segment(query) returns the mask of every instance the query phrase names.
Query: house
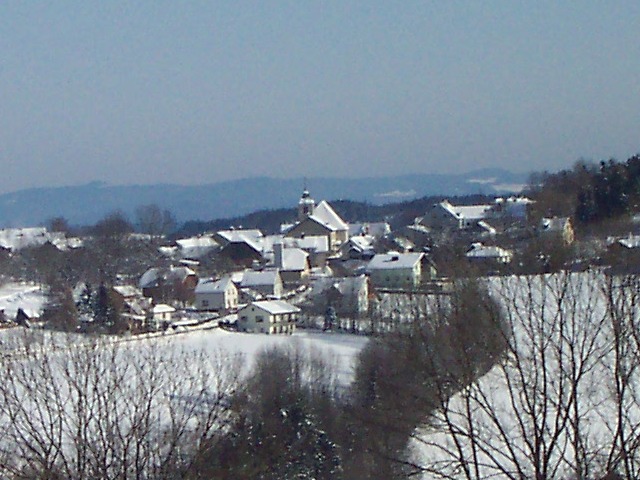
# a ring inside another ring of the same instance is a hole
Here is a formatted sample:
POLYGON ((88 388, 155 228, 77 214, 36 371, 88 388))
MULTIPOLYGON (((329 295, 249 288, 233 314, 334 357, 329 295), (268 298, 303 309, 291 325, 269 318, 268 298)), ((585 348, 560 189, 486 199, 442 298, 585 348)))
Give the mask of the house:
POLYGON ((555 237, 561 239, 565 245, 570 245, 574 242, 575 234, 571 220, 569 217, 553 217, 549 218, 542 218, 540 224, 539 230, 540 234, 551 239, 555 237))
POLYGON ((281 277, 284 284, 288 285, 293 284, 299 284, 308 277, 311 269, 309 258, 309 254, 300 248, 285 248, 281 242, 274 245, 274 265, 279 271, 281 277))
POLYGON ((349 231, 349 237, 365 235, 371 236, 375 239, 381 238, 391 233, 391 229, 390 225, 386 222, 365 222, 363 223, 353 223, 348 225, 349 231))
POLYGON ((195 292, 195 307, 199 310, 213 310, 217 311, 224 310, 229 310, 237 308, 239 295, 238 290, 230 277, 228 276, 216 281, 210 280, 201 280, 196 287, 195 292))
POLYGON ((283 301, 273 300, 268 301, 259 301, 250 303, 238 311, 238 330, 245 332, 273 334, 280 333, 290 334, 295 331, 297 318, 300 309, 283 301))
POLYGON ((111 295, 114 303, 120 311, 121 316, 126 319, 131 327, 135 327, 144 323, 146 313, 151 305, 149 298, 144 297, 140 289, 131 285, 118 285, 112 287, 111 295))
POLYGON ((472 244, 472 245, 465 255, 468 260, 474 263, 487 265, 488 264, 503 264, 501 265, 509 264, 512 260, 514 254, 510 251, 498 246, 486 246, 479 242, 472 244))
POLYGON ((213 235, 213 239, 220 245, 219 255, 224 258, 227 258, 236 265, 248 267, 256 263, 263 263, 263 259, 265 237, 261 231, 257 229, 231 229, 218 231, 213 235))
POLYGON ((485 204, 466 206, 456 206, 452 204, 447 200, 434 204, 430 210, 422 219, 420 223, 433 228, 442 229, 468 229, 477 227, 478 222, 490 216, 492 209, 492 205, 485 204))
POLYGON ((168 328, 173 318, 173 314, 177 310, 169 305, 163 304, 155 304, 148 312, 146 322, 148 327, 153 330, 159 330, 168 328))
POLYGON ((312 268, 317 267, 325 267, 327 263, 327 259, 330 253, 329 246, 328 237, 323 235, 309 235, 299 238, 285 237, 281 235, 281 241, 286 248, 300 248, 309 254, 309 261, 312 268))
POLYGON ((385 254, 376 254, 371 260, 367 266, 371 281, 373 285, 379 288, 400 289, 412 289, 417 287, 422 281, 422 265, 424 253, 401 253, 392 251, 385 254))
POLYGON ((245 270, 239 275, 232 277, 237 286, 242 289, 249 289, 266 297, 278 299, 283 295, 283 282, 278 269, 265 269, 263 270, 245 270))
POLYGON ((247 240, 255 244, 259 244, 264 237, 263 233, 258 229, 230 229, 228 230, 221 230, 216 232, 213 236, 214 241, 223 247, 230 243, 247 240))
POLYGON ((175 300, 187 303, 193 301, 195 288, 198 282, 198 278, 195 272, 189 268, 184 266, 178 267, 171 266, 167 268, 154 267, 148 270, 140 277, 139 285, 144 296, 152 298, 156 301, 164 302, 175 300))
POLYGON ((209 235, 198 236, 176 240, 176 243, 180 257, 188 259, 198 259, 203 257, 218 248, 219 248, 219 244, 209 235))
POLYGON ((321 201, 317 206, 308 191, 304 190, 298 205, 298 220, 294 225, 287 228, 285 236, 291 238, 303 238, 307 236, 316 236, 321 235, 327 237, 330 252, 337 252, 341 245, 348 240, 349 232, 348 226, 326 201, 321 201))
POLYGON ((341 257, 347 259, 355 259, 370 260, 375 254, 374 246, 375 242, 375 238, 370 235, 360 235, 356 236, 353 236, 345 243, 341 246, 340 251, 341 257))

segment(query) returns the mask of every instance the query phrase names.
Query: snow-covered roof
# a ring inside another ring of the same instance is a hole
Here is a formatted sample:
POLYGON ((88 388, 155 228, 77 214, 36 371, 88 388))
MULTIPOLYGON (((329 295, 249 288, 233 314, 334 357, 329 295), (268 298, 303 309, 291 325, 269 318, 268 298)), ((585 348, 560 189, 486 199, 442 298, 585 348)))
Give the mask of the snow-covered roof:
POLYGON ((349 231, 349 236, 369 235, 374 237, 379 238, 391 233, 391 229, 389 224, 385 222, 367 222, 363 223, 353 223, 348 225, 349 231))
POLYGON ((247 241, 252 242, 259 243, 263 237, 263 233, 257 229, 240 229, 236 230, 235 229, 231 230, 223 230, 216 232, 221 238, 230 243, 237 242, 243 242, 247 241))
POLYGON ((159 248, 158 246, 158 251, 163 255, 168 257, 172 257, 179 251, 178 247, 168 246, 160 246, 159 248))
POLYGON ((82 245, 82 241, 77 238, 71 238, 67 239, 63 233, 59 232, 48 232, 46 228, 42 227, 31 227, 27 228, 14 228, 0 229, 0 247, 15 251, 29 247, 37 247, 49 242, 61 250, 65 250, 69 248, 76 248, 82 245))
POLYGON ((184 279, 191 275, 195 275, 195 272, 189 268, 184 266, 176 267, 172 266, 168 268, 161 268, 155 267, 151 268, 144 273, 140 279, 139 284, 139 288, 150 288, 158 286, 161 280, 169 282, 178 281, 184 281, 184 279))
POLYGON ((354 249, 359 252, 364 252, 373 251, 375 239, 373 236, 367 235, 362 235, 358 236, 354 236, 349 239, 348 244, 350 249, 354 249))
POLYGON ((376 254, 367 266, 367 270, 378 270, 403 269, 412 268, 423 258, 424 254, 422 253, 409 253, 389 252, 384 254, 376 254))
POLYGON ((284 301, 274 300, 270 300, 266 301, 259 301, 253 302, 240 310, 243 310, 248 308, 253 307, 259 308, 265 311, 271 315, 285 314, 290 313, 296 313, 301 312, 299 308, 288 303, 284 301))
POLYGON ((54 233, 51 237, 51 242, 58 250, 65 251, 71 249, 81 248, 84 244, 84 241, 82 239, 75 237, 66 237, 61 233, 54 233))
POLYGON ((177 310, 173 307, 169 305, 163 304, 157 304, 153 306, 152 311, 154 314, 171 313, 176 311, 177 310))
POLYGON ((227 276, 216 281, 209 279, 205 280, 201 280, 196 287, 195 292, 196 294, 211 293, 224 293, 230 285, 234 285, 233 284, 231 277, 227 276))
POLYGON ((114 288, 112 289, 121 295, 126 298, 131 297, 141 296, 142 294, 139 289, 134 286, 130 285, 120 285, 112 287, 114 288))
POLYGON ((35 317, 40 316, 47 301, 47 293, 41 286, 32 284, 11 282, 0 286, 0 310, 4 311, 7 318, 12 319, 16 316, 18 309, 22 309, 29 317, 35 317))
POLYGON ((478 222, 478 226, 483 229, 489 234, 494 236, 497 232, 497 230, 485 221, 483 220, 482 220, 478 222))
POLYGON ((218 246, 218 243, 210 236, 200 236, 196 237, 191 237, 177 240, 176 243, 180 249, 182 256, 192 258, 198 258, 206 254, 218 246))
POLYGON ((639 248, 640 246, 640 235, 630 235, 626 237, 619 239, 618 242, 620 245, 630 249, 639 248))
POLYGON ((285 234, 290 230, 297 224, 294 223, 284 223, 280 225, 280 232, 281 234, 285 234))
POLYGON ((341 218, 325 200, 322 200, 314 209, 313 214, 308 218, 310 218, 327 227, 333 231, 348 230, 348 226, 341 218))
POLYGON ((479 242, 472 245, 470 250, 466 253, 466 257, 471 258, 512 258, 512 252, 501 247, 497 246, 486 246, 479 242))
POLYGON ((282 265, 277 265, 278 268, 285 271, 304 271, 308 266, 308 260, 309 254, 300 248, 283 248, 282 253, 282 265))
POLYGON ((287 248, 297 248, 318 253, 325 253, 329 251, 329 245, 327 236, 323 235, 319 236, 306 236, 303 238, 283 237, 282 242, 287 248))
POLYGON ((271 269, 267 270, 256 271, 252 270, 245 270, 243 273, 242 279, 240 283, 241 287, 251 287, 269 285, 273 285, 276 283, 279 273, 277 269, 271 269))
POLYGON ((417 223, 413 223, 415 224, 409 225, 405 229, 417 232, 423 234, 430 234, 432 230, 428 227, 424 225, 417 223))
POLYGON ((442 208, 458 219, 471 220, 480 220, 486 217, 491 210, 493 206, 484 204, 464 206, 458 206, 451 204, 447 199, 437 204, 442 208))
POLYGON ((470 206, 455 206, 454 210, 459 218, 470 220, 476 220, 483 219, 491 209, 491 205, 472 205, 470 206))

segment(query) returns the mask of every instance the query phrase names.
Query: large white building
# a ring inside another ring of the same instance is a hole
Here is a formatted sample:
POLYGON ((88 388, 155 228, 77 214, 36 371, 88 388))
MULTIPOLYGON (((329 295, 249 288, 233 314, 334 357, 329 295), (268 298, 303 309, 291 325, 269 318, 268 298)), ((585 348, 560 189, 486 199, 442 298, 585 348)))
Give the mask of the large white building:
POLYGON ((297 318, 300 309, 283 301, 273 300, 271 301, 259 301, 250 303, 238 311, 238 329, 243 332, 272 334, 281 333, 292 334, 295 330, 297 318))

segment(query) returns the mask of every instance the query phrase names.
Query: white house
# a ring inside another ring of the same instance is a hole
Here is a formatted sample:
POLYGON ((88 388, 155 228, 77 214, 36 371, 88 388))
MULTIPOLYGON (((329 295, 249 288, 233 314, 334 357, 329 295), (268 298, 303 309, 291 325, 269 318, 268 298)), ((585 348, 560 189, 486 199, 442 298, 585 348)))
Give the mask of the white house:
POLYGON ((216 282, 210 279, 206 280, 201 280, 196 287, 195 292, 195 305, 198 310, 229 310, 237 308, 238 304, 238 291, 230 277, 224 277, 216 282))
POLYGON ((176 311, 174 307, 164 304, 156 304, 148 311, 147 316, 147 323, 152 329, 157 330, 161 329, 162 327, 171 323, 173 314, 176 311))
POLYGON ((376 254, 367 266, 371 281, 374 286, 382 288, 402 289, 413 288, 417 287, 421 283, 423 253, 407 253, 389 252, 385 254, 376 254))
POLYGON ((271 300, 273 301, 259 301, 250 303, 238 311, 238 330, 245 332, 273 334, 280 333, 290 334, 295 331, 297 318, 300 309, 283 301, 271 300))

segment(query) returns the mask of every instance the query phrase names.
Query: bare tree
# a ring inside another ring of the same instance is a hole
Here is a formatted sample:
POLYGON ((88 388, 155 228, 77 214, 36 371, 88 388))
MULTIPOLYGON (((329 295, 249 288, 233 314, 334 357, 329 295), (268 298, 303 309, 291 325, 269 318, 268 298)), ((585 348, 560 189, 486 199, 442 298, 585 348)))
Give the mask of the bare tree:
POLYGON ((495 279, 491 289, 505 312, 508 328, 504 337, 508 354, 496 363, 483 377, 462 387, 455 395, 439 388, 439 406, 429 422, 414 432, 413 458, 418 470, 427 473, 430 478, 462 478, 475 479, 495 476, 506 478, 610 478, 618 474, 625 478, 638 478, 640 462, 640 404, 638 367, 638 284, 618 279, 607 279, 599 272, 495 279))
POLYGON ((240 359, 206 355, 202 352, 176 351, 165 345, 124 345, 96 340, 86 343, 71 338, 61 343, 59 337, 45 336, 44 343, 25 341, 15 346, 14 354, 1 358, 0 395, 3 406, 1 421, 3 435, 0 445, 0 471, 3 478, 54 478, 77 479, 175 478, 185 476, 192 466, 194 455, 202 443, 211 439, 216 431, 228 421, 226 400, 238 387, 240 359))
POLYGON ((167 235, 176 229, 177 221, 171 212, 167 209, 163 210, 156 204, 149 204, 147 205, 142 205, 137 208, 135 213, 136 217, 136 222, 138 229, 141 233, 146 233, 153 236, 167 235))

